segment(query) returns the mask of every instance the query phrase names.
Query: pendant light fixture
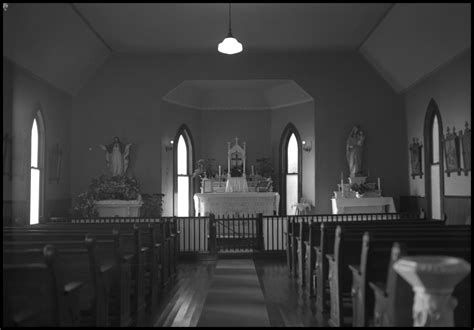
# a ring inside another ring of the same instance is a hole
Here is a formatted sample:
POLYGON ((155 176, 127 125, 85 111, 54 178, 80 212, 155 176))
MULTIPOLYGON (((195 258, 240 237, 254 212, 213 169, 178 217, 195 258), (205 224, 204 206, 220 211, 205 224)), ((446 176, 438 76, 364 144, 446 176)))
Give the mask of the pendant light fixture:
POLYGON ((242 45, 238 40, 233 37, 231 30, 231 5, 229 2, 229 31, 227 36, 218 46, 218 51, 222 53, 230 55, 238 53, 242 51, 243 49, 242 45))

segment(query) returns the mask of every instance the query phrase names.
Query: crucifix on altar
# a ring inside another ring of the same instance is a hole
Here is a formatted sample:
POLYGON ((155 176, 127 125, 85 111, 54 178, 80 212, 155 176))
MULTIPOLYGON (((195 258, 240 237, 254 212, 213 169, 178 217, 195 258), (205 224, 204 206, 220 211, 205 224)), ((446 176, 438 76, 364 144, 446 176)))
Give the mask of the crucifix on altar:
POLYGON ((235 139, 235 143, 231 148, 231 142, 228 142, 228 178, 231 178, 232 169, 237 169, 242 168, 242 177, 245 178, 246 176, 245 168, 246 166, 246 143, 244 142, 242 148, 238 142, 238 136, 235 139))

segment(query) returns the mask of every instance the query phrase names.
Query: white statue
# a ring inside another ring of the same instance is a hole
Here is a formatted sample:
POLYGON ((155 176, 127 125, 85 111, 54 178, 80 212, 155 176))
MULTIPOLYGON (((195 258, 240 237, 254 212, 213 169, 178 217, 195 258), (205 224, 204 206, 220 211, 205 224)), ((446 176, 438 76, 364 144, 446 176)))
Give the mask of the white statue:
POLYGON ((119 176, 124 175, 127 170, 129 161, 129 153, 130 147, 132 143, 125 145, 121 143, 118 137, 114 137, 114 141, 108 145, 99 145, 106 153, 106 163, 111 172, 112 176, 119 176))
POLYGON ((365 136, 362 130, 358 126, 354 126, 346 142, 346 156, 348 163, 351 177, 361 176, 362 168, 362 157, 363 147, 365 136))

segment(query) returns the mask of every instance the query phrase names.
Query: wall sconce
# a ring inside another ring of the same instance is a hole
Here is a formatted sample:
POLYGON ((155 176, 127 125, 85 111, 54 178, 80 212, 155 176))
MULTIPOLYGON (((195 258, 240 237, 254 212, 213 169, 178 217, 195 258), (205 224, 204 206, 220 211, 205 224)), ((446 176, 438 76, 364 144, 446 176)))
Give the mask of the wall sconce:
POLYGON ((170 140, 168 145, 165 146, 165 149, 167 152, 173 150, 173 146, 174 142, 173 140, 170 140))
POLYGON ((303 139, 302 144, 302 149, 307 152, 310 152, 312 148, 312 144, 311 141, 304 141, 303 139))

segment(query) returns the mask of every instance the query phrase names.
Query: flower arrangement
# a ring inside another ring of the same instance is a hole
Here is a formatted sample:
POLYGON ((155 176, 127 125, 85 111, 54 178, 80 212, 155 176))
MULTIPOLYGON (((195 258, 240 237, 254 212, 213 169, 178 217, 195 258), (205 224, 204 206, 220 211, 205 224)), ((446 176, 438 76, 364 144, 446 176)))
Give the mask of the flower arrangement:
POLYGON ((142 194, 142 198, 143 204, 141 208, 141 216, 146 217, 159 217, 162 215, 163 209, 163 198, 164 194, 160 193, 155 193, 153 194, 142 194))
POLYGON ((271 158, 264 158, 266 157, 262 158, 256 159, 257 163, 256 168, 258 174, 266 178, 271 178, 273 179, 274 172, 274 168, 272 163, 271 158))
POLYGON ((214 168, 215 159, 212 159, 209 158, 205 159, 199 159, 197 162, 197 167, 194 171, 192 175, 193 179, 194 178, 199 176, 202 180, 202 178, 207 177, 209 178, 215 176, 216 172, 214 168))
POLYGON ((94 217, 98 215, 97 211, 94 204, 95 201, 106 200, 136 200, 140 198, 140 187, 138 181, 134 178, 123 176, 112 176, 102 175, 102 176, 92 179, 87 191, 78 195, 77 202, 73 209, 73 215, 81 217, 94 217))
POLYGON ((376 190, 375 185, 374 183, 364 183, 360 184, 354 183, 350 185, 350 189, 360 194, 361 195, 367 192, 375 191, 376 190))

